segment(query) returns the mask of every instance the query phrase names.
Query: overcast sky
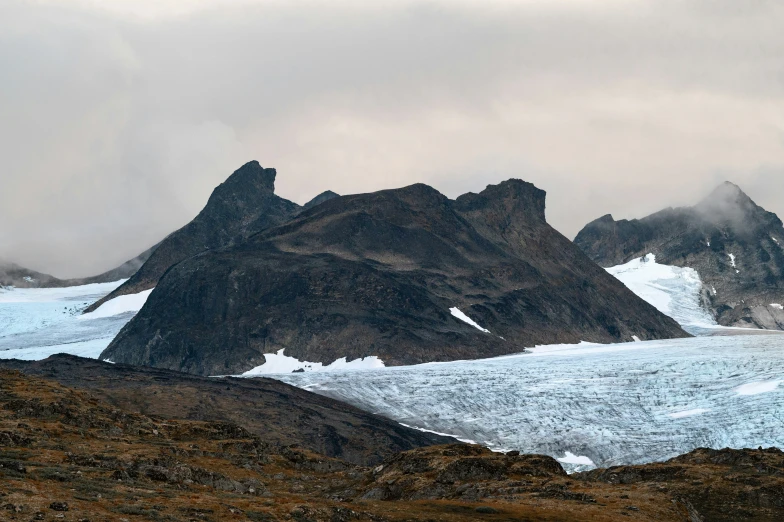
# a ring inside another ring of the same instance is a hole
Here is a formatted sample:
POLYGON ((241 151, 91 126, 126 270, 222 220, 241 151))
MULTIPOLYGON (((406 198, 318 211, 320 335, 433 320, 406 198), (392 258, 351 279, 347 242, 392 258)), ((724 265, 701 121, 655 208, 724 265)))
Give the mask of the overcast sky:
POLYGON ((326 189, 348 194, 426 182, 451 197, 512 177, 525 179, 548 191, 547 220, 571 239, 586 222, 609 212, 617 218, 640 217, 666 206, 693 204, 724 179, 735 181, 761 205, 784 216, 784 3, 777 0, 534 0, 333 1, 117 0, 110 2, 63 0, 47 2, 0 0, 0 257, 62 277, 93 275, 134 256, 191 219, 205 203, 212 189, 240 165, 252 159, 278 170, 277 193, 300 204, 326 189))

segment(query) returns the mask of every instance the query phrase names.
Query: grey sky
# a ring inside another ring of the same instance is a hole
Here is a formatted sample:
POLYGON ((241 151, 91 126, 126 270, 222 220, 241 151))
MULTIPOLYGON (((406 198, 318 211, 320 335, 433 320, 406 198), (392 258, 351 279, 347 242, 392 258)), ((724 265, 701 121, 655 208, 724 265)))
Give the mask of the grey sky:
POLYGON ((639 217, 668 205, 693 204, 723 179, 733 180, 767 209, 784 215, 784 7, 781 2, 757 0, 578 0, 322 1, 114 0, 109 10, 94 2, 71 0, 41 2, 0 0, 0 257, 62 277, 92 275, 134 256, 194 217, 214 186, 250 158, 278 170, 277 193, 301 204, 327 188, 345 194, 426 182, 452 197, 516 176, 548 190, 548 220, 570 238, 588 221, 606 213, 621 217, 639 217))

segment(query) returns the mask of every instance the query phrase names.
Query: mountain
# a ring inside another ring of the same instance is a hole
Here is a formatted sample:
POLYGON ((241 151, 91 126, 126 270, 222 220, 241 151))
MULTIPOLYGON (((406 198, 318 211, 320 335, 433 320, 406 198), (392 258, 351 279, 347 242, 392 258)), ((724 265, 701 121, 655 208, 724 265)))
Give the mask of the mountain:
POLYGON ((30 288, 52 286, 63 286, 62 281, 53 276, 28 269, 11 262, 0 260, 0 287, 7 286, 12 286, 22 288, 30 288))
POLYGON ((545 192, 521 180, 509 180, 477 194, 468 193, 453 201, 422 183, 399 189, 330 199, 305 211, 286 224, 271 228, 228 247, 205 251, 172 267, 162 278, 145 305, 102 354, 101 358, 130 364, 154 366, 205 375, 242 373, 267 362, 264 355, 279 352, 304 361, 330 363, 345 356, 349 360, 375 355, 389 365, 486 357, 518 352, 536 344, 622 341, 687 336, 674 321, 658 312, 591 261, 545 221, 545 192))
POLYGON ((406 427, 381 416, 367 413, 344 403, 306 391, 272 379, 218 379, 201 377, 167 370, 113 364, 63 354, 36 361, 0 360, 0 368, 19 370, 27 375, 45 377, 68 387, 88 392, 104 404, 145 415, 203 421, 237 423, 270 443, 280 447, 296 444, 311 451, 359 465, 375 465, 397 452, 430 445, 456 442, 451 438, 422 432, 406 427))
POLYGON ((337 193, 328 190, 320 194, 304 205, 302 208, 306 210, 334 198, 340 197, 337 193))
POLYGON ((19 288, 57 288, 77 286, 98 283, 112 282, 130 278, 151 255, 158 245, 155 245, 132 259, 113 269, 98 275, 84 278, 62 279, 22 267, 13 263, 0 260, 0 286, 13 286, 19 288))
POLYGON ((130 279, 114 291, 85 310, 90 313, 105 302, 121 295, 134 294, 154 287, 162 275, 172 266, 205 250, 221 248, 242 240, 264 229, 284 223, 292 218, 301 210, 300 206, 274 194, 275 169, 263 169, 256 160, 242 166, 213 191, 205 207, 191 222, 168 236, 160 243, 149 258, 130 279))
POLYGON ((695 269, 703 282, 702 301, 720 325, 777 329, 784 329, 784 229, 779 218, 756 204, 736 185, 726 182, 714 190, 710 195, 693 207, 669 208, 641 219, 615 221, 611 215, 606 215, 586 225, 575 238, 575 242, 592 260, 605 267, 619 265, 648 254, 654 254, 657 263, 695 269))

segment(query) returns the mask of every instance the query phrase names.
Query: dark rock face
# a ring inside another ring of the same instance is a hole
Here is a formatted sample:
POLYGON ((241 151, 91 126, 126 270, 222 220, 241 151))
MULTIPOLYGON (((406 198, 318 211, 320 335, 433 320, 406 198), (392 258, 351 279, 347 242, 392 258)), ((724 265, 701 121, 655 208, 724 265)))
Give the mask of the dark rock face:
POLYGON ((426 185, 330 199, 305 211, 286 224, 266 230, 230 247, 206 251, 177 264, 166 273, 139 314, 123 329, 101 357, 124 363, 153 366, 206 375, 241 373, 266 362, 263 354, 285 349, 285 355, 327 364, 343 356, 350 360, 375 354, 389 365, 493 356, 523 351, 525 346, 585 340, 602 342, 686 336, 676 323, 643 302, 544 221, 545 193, 525 181, 509 180, 477 194, 467 194, 453 201, 426 185), (450 307, 457 307, 492 333, 486 333, 451 316, 450 307))
POLYGON ((736 185, 724 183, 705 199, 694 207, 666 209, 639 220, 615 220, 608 214, 587 225, 575 238, 575 244, 597 263, 605 267, 621 264, 650 253, 655 254, 658 263, 697 269, 704 284, 704 300, 721 325, 779 329, 784 328, 784 311, 770 304, 784 304, 784 228, 780 219, 757 205, 736 185))
MULTIPOLYGON (((451 443, 454 439, 413 430, 380 416, 370 414, 348 405, 271 379, 206 378, 165 370, 108 363, 61 354, 39 361, 0 360, 0 368, 19 370, 26 374, 54 380, 65 386, 85 390, 104 403, 126 411, 162 417, 239 424, 271 444, 282 447, 296 444, 311 451, 359 465, 374 465, 400 451, 438 444, 451 443)), ((0 444, 4 437, 0 431, 0 444)))
POLYGON ((205 250, 221 248, 235 243, 265 229, 288 221, 300 211, 300 206, 274 194, 275 169, 263 169, 256 160, 251 161, 236 171, 223 183, 214 190, 203 210, 188 224, 166 237, 157 247, 149 258, 127 282, 101 300, 89 307, 86 312, 92 311, 106 301, 118 296, 140 292, 154 287, 162 275, 172 266, 205 250))

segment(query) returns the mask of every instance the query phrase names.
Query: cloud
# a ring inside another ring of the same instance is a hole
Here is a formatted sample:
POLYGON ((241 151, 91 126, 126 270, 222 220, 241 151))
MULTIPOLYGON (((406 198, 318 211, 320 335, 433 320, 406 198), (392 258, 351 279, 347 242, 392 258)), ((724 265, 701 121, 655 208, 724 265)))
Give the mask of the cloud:
POLYGON ((784 153, 784 38, 784 8, 777 2, 643 0, 595 2, 581 0, 525 1, 261 1, 22 2, 0 0, 0 67, 7 72, 0 86, 0 256, 61 276, 90 275, 129 259, 193 217, 205 202, 212 188, 250 158, 278 169, 278 193, 301 203, 325 189, 350 194, 426 181, 451 197, 514 176, 548 189, 548 220, 570 237, 596 216, 639 217, 668 205, 694 204, 725 178, 737 183, 769 210, 782 212, 784 153))

